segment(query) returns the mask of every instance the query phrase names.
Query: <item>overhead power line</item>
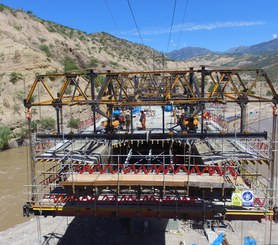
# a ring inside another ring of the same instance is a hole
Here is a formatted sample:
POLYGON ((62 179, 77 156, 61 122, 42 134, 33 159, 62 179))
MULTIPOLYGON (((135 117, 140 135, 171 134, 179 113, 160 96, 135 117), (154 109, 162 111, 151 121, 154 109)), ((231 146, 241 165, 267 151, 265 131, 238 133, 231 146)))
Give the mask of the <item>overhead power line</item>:
POLYGON ((183 15, 181 26, 178 38, 177 44, 177 48, 179 48, 179 44, 180 40, 183 27, 184 21, 188 6, 189 0, 185 0, 186 2, 183 15))
POLYGON ((132 15, 133 19, 134 22, 139 36, 141 40, 141 42, 144 46, 144 43, 138 27, 134 14, 130 3, 129 0, 127 0, 130 11, 132 15))
POLYGON ((120 32, 117 24, 111 10, 108 4, 107 0, 104 0, 106 7, 112 19, 115 26, 118 31, 119 32, 120 32))
POLYGON ((171 37, 173 26, 175 13, 176 9, 176 5, 177 1, 175 0, 174 5, 174 7, 172 17, 171 26, 169 36, 167 47, 166 53, 167 52, 168 52, 171 39, 171 37))

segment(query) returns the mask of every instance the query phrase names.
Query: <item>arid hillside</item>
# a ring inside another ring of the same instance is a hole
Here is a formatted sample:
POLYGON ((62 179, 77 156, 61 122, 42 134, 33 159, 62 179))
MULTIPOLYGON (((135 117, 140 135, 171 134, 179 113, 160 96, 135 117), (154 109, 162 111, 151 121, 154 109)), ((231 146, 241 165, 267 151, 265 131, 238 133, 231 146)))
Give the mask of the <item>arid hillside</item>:
POLYGON ((154 63, 152 57, 161 57, 161 54, 152 49, 142 45, 136 44, 120 39, 114 37, 106 33, 87 34, 73 29, 34 17, 31 13, 26 13, 22 11, 17 11, 4 6, 0 5, 0 96, 0 125, 9 125, 12 129, 24 125, 24 117, 25 110, 23 106, 23 101, 33 82, 37 74, 55 73, 59 73, 82 70, 90 68, 94 69, 96 72, 110 70, 118 71, 133 70, 149 70, 161 68, 162 60, 154 63))

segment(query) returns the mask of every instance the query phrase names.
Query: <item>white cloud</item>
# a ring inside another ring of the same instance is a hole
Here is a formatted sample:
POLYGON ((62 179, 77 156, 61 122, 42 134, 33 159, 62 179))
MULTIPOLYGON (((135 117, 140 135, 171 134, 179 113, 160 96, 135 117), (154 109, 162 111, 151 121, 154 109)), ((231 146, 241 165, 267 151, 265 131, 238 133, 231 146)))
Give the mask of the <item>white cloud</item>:
POLYGON ((277 38, 277 34, 272 34, 272 39, 276 39, 277 38))
POLYGON ((172 39, 170 41, 170 45, 175 48, 177 46, 176 42, 172 39))
MULTIPOLYGON (((189 23, 174 25, 172 29, 172 33, 178 32, 181 31, 190 31, 207 30, 211 30, 220 28, 241 27, 253 26, 262 25, 266 23, 262 21, 227 21, 225 22, 219 22, 200 24, 193 23, 189 23)), ((151 27, 140 30, 141 35, 158 35, 162 34, 169 33, 170 29, 169 27, 151 27)), ((138 35, 138 33, 136 29, 132 29, 132 30, 120 33, 123 35, 138 35)))

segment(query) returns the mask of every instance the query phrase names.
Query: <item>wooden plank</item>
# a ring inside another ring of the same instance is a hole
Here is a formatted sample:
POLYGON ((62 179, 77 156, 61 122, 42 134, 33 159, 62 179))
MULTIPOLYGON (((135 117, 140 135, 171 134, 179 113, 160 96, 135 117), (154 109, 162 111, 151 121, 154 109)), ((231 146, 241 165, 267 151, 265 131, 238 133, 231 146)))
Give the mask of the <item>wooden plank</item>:
POLYGON ((223 182, 226 188, 232 188, 232 184, 226 183, 222 176, 190 175, 188 179, 188 175, 167 175, 145 174, 122 174, 118 175, 114 174, 77 174, 72 176, 71 176, 65 181, 60 183, 60 185, 65 186, 72 186, 70 185, 79 186, 118 186, 116 185, 125 186, 163 186, 182 187, 191 186, 197 187, 199 186, 205 188, 211 187, 216 188, 223 188, 223 182))

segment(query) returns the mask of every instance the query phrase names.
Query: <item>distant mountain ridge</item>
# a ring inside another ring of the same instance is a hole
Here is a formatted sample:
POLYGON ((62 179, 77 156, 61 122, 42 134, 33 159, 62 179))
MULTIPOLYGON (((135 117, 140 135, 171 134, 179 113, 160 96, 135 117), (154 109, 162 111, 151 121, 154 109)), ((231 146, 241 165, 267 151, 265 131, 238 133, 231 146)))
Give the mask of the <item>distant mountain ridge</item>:
POLYGON ((186 60, 190 59, 194 57, 203 56, 210 54, 213 54, 214 52, 210 50, 205 48, 193 47, 187 47, 177 50, 175 50, 169 53, 166 53, 166 57, 167 56, 172 59, 177 60, 186 60))
POLYGON ((195 57, 204 56, 210 54, 232 54, 230 55, 237 54, 260 54, 270 52, 278 52, 278 38, 276 38, 276 39, 250 46, 241 46, 229 49, 227 51, 223 52, 217 52, 209 50, 209 49, 197 47, 188 47, 177 50, 167 53, 165 54, 170 58, 176 60, 188 60, 195 57))
POLYGON ((231 53, 237 53, 241 54, 246 53, 251 53, 255 54, 269 52, 274 52, 278 51, 278 40, 276 37, 275 39, 265 42, 250 46, 243 46, 236 48, 227 50, 226 52, 231 53))

